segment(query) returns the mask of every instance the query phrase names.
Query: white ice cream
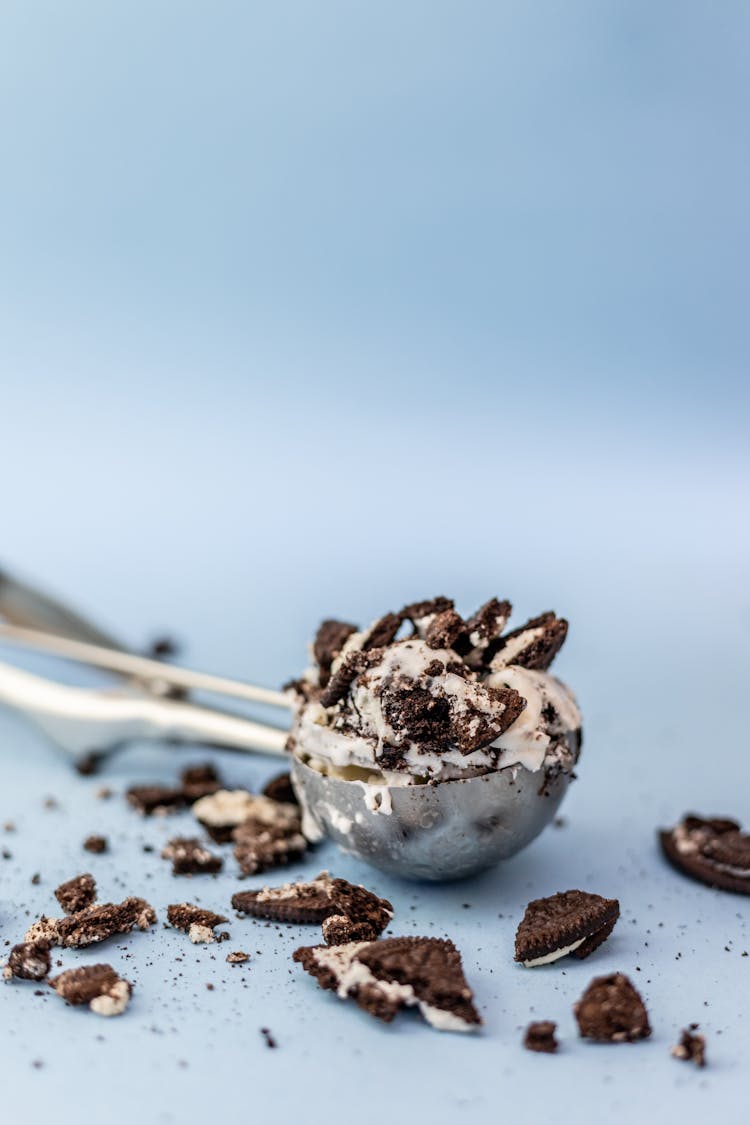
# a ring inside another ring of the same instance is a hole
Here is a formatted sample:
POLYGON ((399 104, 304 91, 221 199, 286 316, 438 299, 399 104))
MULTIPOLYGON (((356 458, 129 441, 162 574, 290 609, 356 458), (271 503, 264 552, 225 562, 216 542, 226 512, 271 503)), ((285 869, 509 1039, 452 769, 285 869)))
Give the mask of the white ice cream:
MULTIPOLYGON (((292 733, 296 753, 322 772, 381 786, 412 784, 417 780, 443 780, 517 766, 535 772, 552 766, 569 771, 575 762, 567 740, 581 729, 581 716, 573 692, 548 672, 534 671, 508 662, 519 650, 519 638, 513 638, 495 658, 488 673, 469 673, 468 679, 447 669, 459 659, 451 650, 430 648, 419 636, 387 647, 381 661, 367 673, 366 683, 352 683, 345 708, 325 708, 316 700, 300 705, 292 733), (459 713, 478 715, 491 713, 493 705, 481 688, 512 688, 525 699, 525 709, 501 735, 485 747, 464 754, 457 746, 436 752, 425 751, 422 745, 410 742, 390 724, 382 706, 381 688, 401 676, 423 685, 438 684, 440 692, 459 713), (384 747, 398 747, 406 769, 385 769, 380 759, 384 747), (442 666, 439 676, 429 677, 426 670, 437 662, 442 666), (357 731, 351 729, 352 715, 356 717, 357 731)), ((331 670, 334 675, 349 654, 358 651, 367 635, 368 630, 351 635, 331 670)), ((543 630, 529 631, 527 638, 543 630)))

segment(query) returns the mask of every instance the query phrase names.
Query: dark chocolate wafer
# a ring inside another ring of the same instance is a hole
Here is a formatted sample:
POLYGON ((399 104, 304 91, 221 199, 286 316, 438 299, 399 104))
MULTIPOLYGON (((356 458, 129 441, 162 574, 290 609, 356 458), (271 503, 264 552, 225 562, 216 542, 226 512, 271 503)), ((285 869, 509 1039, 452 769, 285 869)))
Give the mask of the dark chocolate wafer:
POLYGON ((50 946, 48 941, 40 939, 36 941, 24 942, 15 945, 11 948, 6 965, 2 968, 4 979, 9 980, 14 977, 18 979, 38 981, 47 977, 51 968, 50 946))
POLYGON ((627 977, 621 972, 593 979, 574 1008, 574 1014, 578 1024, 580 1036, 600 1042, 630 1042, 649 1037, 651 1032, 647 1011, 640 995, 627 977))
POLYGON ((528 967, 549 963, 571 954, 579 959, 587 957, 609 936, 619 916, 619 901, 578 890, 570 890, 530 902, 516 933, 514 959, 528 967))
POLYGON ((445 938, 400 937, 369 942, 354 942, 343 945, 304 947, 295 951, 294 960, 302 964, 306 971, 316 978, 322 988, 334 991, 341 997, 351 997, 362 1008, 377 1018, 389 1023, 401 1008, 416 1006, 427 1021, 438 1030, 468 1031, 476 1029, 482 1021, 473 1003, 473 995, 463 973, 460 954, 453 943, 445 938))
POLYGON ((73 914, 89 906, 95 901, 97 894, 94 877, 89 873, 83 873, 59 885, 54 892, 57 899, 66 914, 73 914))
POLYGON ((706 818, 688 813, 675 828, 659 831, 659 839, 663 853, 672 866, 686 876, 720 890, 746 895, 750 894, 750 834, 742 832, 738 822, 728 818, 706 818))

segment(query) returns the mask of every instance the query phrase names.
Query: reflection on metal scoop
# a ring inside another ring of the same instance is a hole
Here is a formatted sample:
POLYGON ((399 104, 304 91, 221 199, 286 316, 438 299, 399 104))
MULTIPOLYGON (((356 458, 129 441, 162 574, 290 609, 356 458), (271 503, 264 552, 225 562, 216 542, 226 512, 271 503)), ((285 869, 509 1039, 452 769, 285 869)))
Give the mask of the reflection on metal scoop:
MULTIPOLYGON (((199 742, 247 752, 285 755, 286 730, 195 701, 195 693, 201 691, 290 710, 292 702, 282 693, 173 666, 130 653, 65 606, 0 572, 0 615, 14 624, 0 625, 0 641, 32 648, 123 676, 119 690, 96 690, 65 686, 0 662, 0 703, 22 712, 81 768, 128 741, 159 738, 179 742, 199 742)), ((512 856, 534 839, 553 818, 573 774, 563 772, 551 776, 516 766, 470 778, 396 786, 325 775, 296 757, 291 758, 293 782, 305 812, 307 833, 328 836, 347 852, 378 868, 409 878, 437 881, 464 877, 512 856)), ((572 732, 567 739, 575 760, 580 746, 580 732, 572 732)))
POLYGON ((294 757, 292 769, 293 782, 304 809, 321 833, 335 841, 343 850, 382 870, 408 878, 438 881, 466 877, 514 855, 533 840, 554 817, 571 779, 569 772, 546 779, 519 766, 467 779, 457 779, 419 785, 374 787, 374 793, 367 794, 367 783, 326 776, 294 757), (374 807, 373 796, 381 801, 379 808, 374 807))

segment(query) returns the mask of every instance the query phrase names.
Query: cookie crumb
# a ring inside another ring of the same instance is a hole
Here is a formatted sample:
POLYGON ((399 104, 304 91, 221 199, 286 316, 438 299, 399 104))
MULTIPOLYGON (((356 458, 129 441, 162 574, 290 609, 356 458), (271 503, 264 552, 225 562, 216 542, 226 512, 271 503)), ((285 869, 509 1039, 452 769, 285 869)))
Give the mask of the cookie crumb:
POLYGON ((101 854, 108 851, 108 841, 106 837, 100 835, 92 834, 85 839, 82 845, 85 850, 93 854, 101 854))
POLYGON ((220 924, 229 920, 224 916, 188 903, 169 905, 167 911, 168 921, 174 927, 188 934, 189 940, 195 944, 205 944, 212 943, 217 940, 213 929, 220 924))
POLYGON ((524 1047, 531 1051, 542 1053, 555 1053, 558 1048, 558 1042, 555 1036, 556 1023, 552 1021, 532 1021, 527 1027, 523 1043, 524 1047))
POLYGON ((574 1008, 574 1014, 578 1024, 581 1037, 601 1042, 630 1042, 649 1037, 651 1032, 647 1011, 640 995, 627 977, 621 972, 593 979, 574 1008))
POLYGON ((693 1022, 688 1028, 682 1031, 680 1041, 671 1050, 672 1057, 684 1061, 691 1062, 700 1069, 706 1065, 705 1038, 702 1034, 697 1034, 698 1024, 693 1022))
POLYGON ((172 873, 176 876, 202 874, 215 874, 221 871, 223 867, 223 858, 214 854, 201 844, 197 838, 176 837, 168 841, 161 853, 161 857, 172 861, 172 873))
POLYGON ((50 945, 46 940, 40 940, 23 942, 12 947, 7 962, 3 968, 3 976, 6 981, 13 978, 37 981, 44 980, 49 974, 51 967, 50 945))
POLYGON ((250 956, 247 952, 241 951, 234 951, 236 952, 229 953, 226 958, 227 963, 235 965, 236 964, 243 964, 249 961, 250 956))
POLYGON ((91 905, 97 897, 96 884, 94 878, 90 873, 83 873, 59 885, 54 892, 55 896, 66 914, 70 915, 78 912, 91 905))

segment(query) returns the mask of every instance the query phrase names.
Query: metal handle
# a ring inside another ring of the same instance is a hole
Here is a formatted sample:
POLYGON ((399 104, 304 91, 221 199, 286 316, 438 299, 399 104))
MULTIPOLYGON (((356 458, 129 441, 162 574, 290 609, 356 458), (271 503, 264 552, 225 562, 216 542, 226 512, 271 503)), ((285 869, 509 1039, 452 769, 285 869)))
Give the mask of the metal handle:
POLYGON ((283 755, 287 737, 286 731, 211 708, 143 693, 126 694, 72 687, 60 684, 0 662, 0 702, 22 713, 77 762, 106 753, 132 740, 158 738, 187 742, 198 741, 237 750, 283 755))
POLYGON ((133 739, 161 738, 182 742, 198 741, 236 750, 283 754, 288 734, 285 730, 168 694, 169 688, 212 693, 290 710, 292 704, 284 693, 230 679, 178 667, 129 652, 69 607, 0 571, 0 614, 11 624, 0 624, 0 642, 18 645, 119 674, 129 679, 123 690, 111 691, 70 687, 0 662, 0 702, 22 713, 79 763, 99 756, 133 739))
POLYGON ((11 576, 7 571, 0 569, 0 615, 12 624, 28 627, 109 648, 125 649, 116 639, 90 622, 76 611, 47 594, 11 576))
POLYGON ((284 693, 243 682, 183 668, 117 649, 112 649, 36 630, 0 624, 0 641, 19 644, 70 660, 146 681, 153 681, 173 687, 210 692, 291 710, 291 702, 284 693))

